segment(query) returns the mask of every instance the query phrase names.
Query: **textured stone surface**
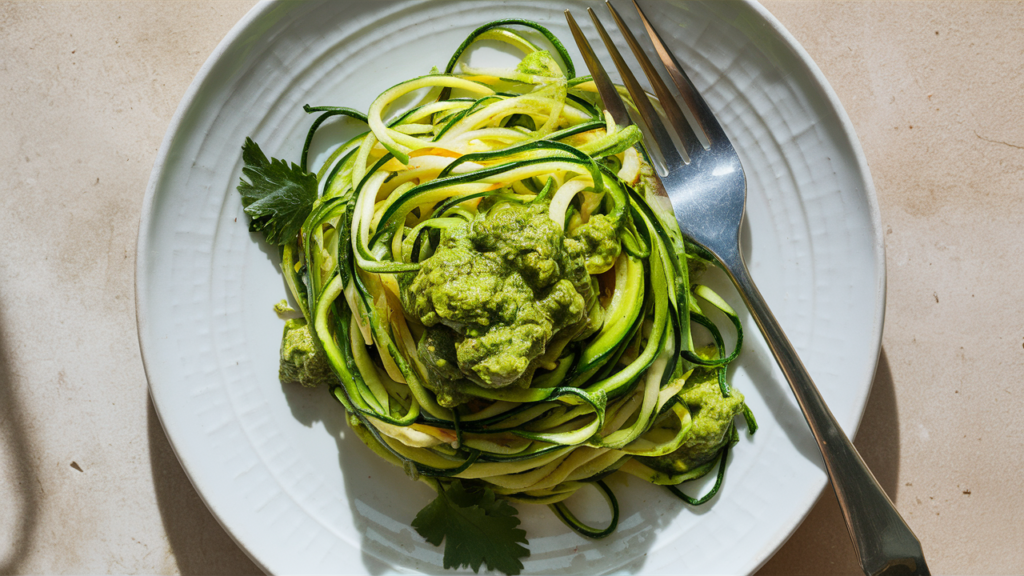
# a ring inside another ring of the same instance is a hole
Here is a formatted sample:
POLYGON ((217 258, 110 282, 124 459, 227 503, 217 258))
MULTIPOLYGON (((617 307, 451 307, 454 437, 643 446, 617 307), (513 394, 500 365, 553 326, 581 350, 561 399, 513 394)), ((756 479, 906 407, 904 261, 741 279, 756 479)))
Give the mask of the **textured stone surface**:
MULTIPOLYGON (((859 134, 877 189, 887 250, 887 306, 882 355, 857 445, 925 547, 932 573, 1018 573, 1024 565, 1024 528, 1018 518, 1024 504, 1012 471, 1024 468, 1024 435, 1014 416, 1024 405, 1018 384, 1024 371, 1024 305, 1019 297, 1024 271, 1021 237, 1024 225, 1024 104, 1019 97, 1024 86, 1024 5, 1006 2, 848 3, 768 2, 767 6, 805 47, 835 89, 859 134)), ((856 573, 858 568, 834 496, 826 492, 791 541, 765 566, 764 573, 856 573)))
MULTIPOLYGON (((0 3, 0 157, 6 158, 0 181, 0 414, 0 573, 258 573, 210 515, 176 460, 149 402, 134 326, 134 249, 141 201, 157 149, 183 91, 217 43, 252 3, 0 3)), ((857 445, 924 544, 933 573, 1014 573, 1024 564, 1017 471, 1024 468, 1024 434, 1013 418, 1024 406, 1017 384, 1024 371, 1024 306, 1019 297, 1024 271, 1020 238, 1024 208, 1024 8, 1016 2, 853 3, 766 1, 766 5, 807 49, 837 93, 858 132, 877 188, 888 256, 888 300, 883 352, 857 445)), ((764 566, 763 574, 856 573, 858 568, 834 498, 827 491, 791 540, 764 566)))

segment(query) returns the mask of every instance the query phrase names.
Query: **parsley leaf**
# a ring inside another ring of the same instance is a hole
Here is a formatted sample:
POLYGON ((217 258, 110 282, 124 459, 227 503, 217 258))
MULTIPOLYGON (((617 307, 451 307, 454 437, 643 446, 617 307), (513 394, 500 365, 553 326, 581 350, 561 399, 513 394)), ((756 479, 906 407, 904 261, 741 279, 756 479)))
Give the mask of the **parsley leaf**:
POLYGON ((498 570, 512 576, 520 573, 523 567, 520 557, 529 557, 530 551, 522 545, 527 543, 525 530, 515 528, 520 522, 513 507, 503 500, 496 499, 494 493, 488 489, 467 491, 459 480, 455 480, 447 490, 439 489, 439 496, 418 513, 411 525, 430 543, 438 547, 446 539, 443 561, 444 568, 458 568, 466 564, 477 573, 482 563, 486 563, 488 570, 498 570))
POLYGON ((318 189, 316 176, 303 170, 295 164, 272 158, 268 160, 257 144, 247 137, 242 149, 244 165, 242 172, 249 180, 241 179, 237 189, 241 194, 244 211, 251 217, 250 231, 262 231, 269 243, 279 245, 287 244, 295 238, 318 197, 318 189))

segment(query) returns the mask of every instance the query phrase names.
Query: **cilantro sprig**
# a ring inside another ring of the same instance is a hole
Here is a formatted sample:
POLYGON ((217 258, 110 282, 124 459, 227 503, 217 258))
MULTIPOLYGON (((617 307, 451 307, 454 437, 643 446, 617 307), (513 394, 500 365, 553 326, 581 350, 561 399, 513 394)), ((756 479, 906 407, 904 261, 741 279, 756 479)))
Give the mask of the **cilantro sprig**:
POLYGON ((497 499, 492 491, 486 488, 467 490, 459 480, 454 480, 447 489, 438 483, 438 497, 420 511, 412 523, 417 532, 433 545, 438 546, 445 540, 443 563, 445 569, 469 566, 477 573, 482 564, 486 564, 488 570, 498 570, 512 576, 520 573, 523 568, 520 558, 530 556, 529 550, 520 544, 527 544, 526 531, 516 528, 520 522, 513 507, 505 501, 497 499))
POLYGON ((249 231, 263 232, 268 243, 278 245, 286 244, 295 238, 318 197, 317 177, 294 164, 274 158, 269 159, 251 138, 246 138, 242 151, 244 166, 242 172, 249 181, 241 179, 237 188, 241 195, 243 210, 251 217, 249 231))

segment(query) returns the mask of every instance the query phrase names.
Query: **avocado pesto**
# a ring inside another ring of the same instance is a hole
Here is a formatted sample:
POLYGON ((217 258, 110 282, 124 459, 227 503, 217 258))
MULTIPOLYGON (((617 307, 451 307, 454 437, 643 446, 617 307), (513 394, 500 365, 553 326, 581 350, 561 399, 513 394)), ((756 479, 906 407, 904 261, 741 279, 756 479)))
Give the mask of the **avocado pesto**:
POLYGON ((243 147, 242 203, 252 229, 280 247, 282 271, 297 311, 283 301, 274 308, 280 314, 301 313, 302 318, 286 320, 280 350, 280 380, 323 389, 344 408, 351 429, 373 451, 439 493, 411 522, 416 531, 435 546, 445 542, 444 567, 481 566, 515 575, 530 552, 511 503, 545 504, 576 533, 598 539, 615 531, 619 504, 604 478, 625 473, 664 487, 692 505, 706 502, 721 486, 730 447, 739 440, 735 418, 742 415, 751 434, 757 427, 741 393, 729 387, 726 370, 737 354, 743 336, 737 314, 709 288, 692 282, 708 263, 683 240, 668 202, 650 183, 651 169, 638 128, 617 126, 603 110, 590 77, 576 77, 574 66, 558 39, 538 24, 521 20, 504 20, 481 26, 458 48, 445 69, 396 84, 375 98, 366 113, 334 106, 304 107, 316 115, 297 164, 266 157, 250 138, 243 147), (368 130, 332 147, 326 159, 310 167, 307 153, 316 131, 335 115, 366 123, 368 130), (524 56, 514 69, 475 68, 459 63, 464 51, 483 40, 503 42, 524 56), (595 528, 578 521, 563 501, 589 485, 604 494, 612 511, 609 525, 595 528), (697 500, 686 495, 676 485, 718 470, 714 489, 697 500), (724 313, 736 331, 737 346, 727 351, 723 335, 705 310, 724 313))
POLYGON ((280 358, 279 377, 282 382, 295 382, 307 387, 315 387, 320 384, 329 384, 334 381, 333 372, 322 351, 319 350, 304 319, 292 319, 285 322, 280 351, 280 358))
MULTIPOLYGON (((588 310, 596 298, 586 266, 589 255, 587 245, 572 238, 565 238, 562 227, 549 218, 547 204, 528 204, 499 201, 486 210, 482 210, 471 220, 442 230, 436 249, 401 291, 403 309, 433 333, 450 332, 447 336, 433 336, 455 353, 448 355, 462 374, 436 374, 442 378, 462 377, 488 388, 501 388, 512 385, 528 387, 538 360, 554 337, 574 338, 588 326, 588 310)), ((429 367, 431 358, 425 358, 421 348, 420 356, 429 367)))
POLYGON ((723 397, 714 371, 699 367, 687 380, 679 394, 681 400, 687 407, 691 415, 691 427, 684 442, 674 451, 664 456, 650 457, 637 457, 638 461, 659 472, 675 476, 682 475, 711 461, 715 458, 727 442, 732 440, 731 430, 734 418, 743 414, 743 395, 734 390, 729 397, 723 397))

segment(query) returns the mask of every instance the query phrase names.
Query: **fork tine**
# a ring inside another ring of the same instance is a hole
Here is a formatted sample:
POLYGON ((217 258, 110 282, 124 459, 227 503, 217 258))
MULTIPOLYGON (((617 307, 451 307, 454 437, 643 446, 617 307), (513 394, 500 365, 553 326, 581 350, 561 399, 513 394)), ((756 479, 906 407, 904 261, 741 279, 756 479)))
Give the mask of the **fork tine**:
POLYGON ((686 119, 668 88, 644 51, 613 5, 606 0, 606 5, 621 32, 641 66, 645 74, 650 81, 671 125, 683 144, 683 149, 690 158, 703 146, 690 124, 686 119))
POLYGON ((687 106, 694 115, 693 120, 703 131, 712 145, 730 143, 718 120, 674 56, 667 48, 661 37, 650 22, 636 0, 632 1, 663 64, 673 81, 687 106))
POLYGON ((577 44, 580 49, 586 65, 591 73, 605 108, 609 113, 616 124, 623 128, 633 124, 626 107, 619 94, 612 83, 599 59, 595 55, 589 42, 583 34, 569 10, 565 10, 564 12, 571 31, 577 44))
POLYGON ((654 139, 666 164, 670 169, 684 163, 688 163, 689 159, 681 155, 672 140, 664 124, 654 110, 646 94, 628 67, 598 18, 592 9, 588 8, 589 13, 601 37, 614 61, 622 79, 651 135, 654 139))

